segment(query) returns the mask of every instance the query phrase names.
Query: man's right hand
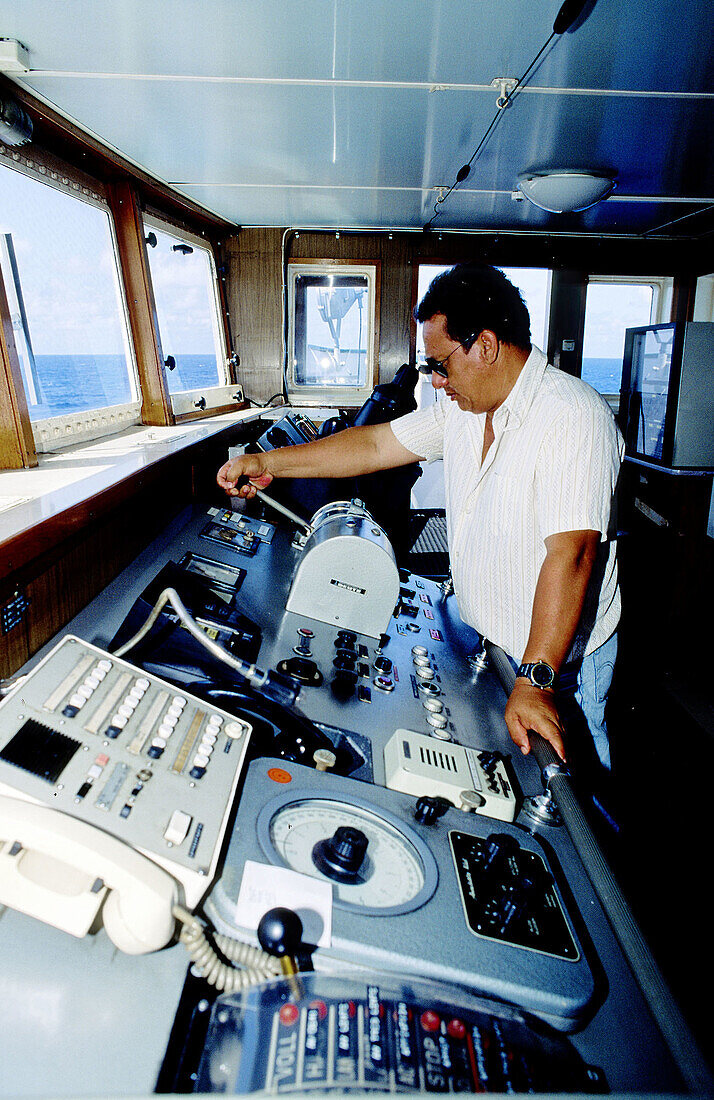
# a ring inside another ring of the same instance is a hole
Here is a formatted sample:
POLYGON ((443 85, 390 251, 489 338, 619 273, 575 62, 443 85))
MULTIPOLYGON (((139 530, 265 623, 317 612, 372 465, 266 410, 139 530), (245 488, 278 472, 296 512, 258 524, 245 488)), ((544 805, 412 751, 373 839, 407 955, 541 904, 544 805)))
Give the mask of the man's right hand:
POLYGON ((274 480, 267 468, 266 456, 262 454, 246 454, 232 460, 227 461, 219 470, 217 474, 217 483, 230 496, 236 496, 247 499, 254 498, 257 489, 264 489, 274 480))

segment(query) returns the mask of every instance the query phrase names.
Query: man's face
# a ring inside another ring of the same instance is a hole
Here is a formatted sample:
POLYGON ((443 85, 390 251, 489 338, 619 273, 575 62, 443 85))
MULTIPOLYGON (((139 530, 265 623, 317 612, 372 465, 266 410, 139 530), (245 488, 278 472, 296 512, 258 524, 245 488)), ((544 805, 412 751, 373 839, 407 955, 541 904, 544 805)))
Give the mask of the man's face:
POLYGON ((468 351, 447 333, 445 315, 438 313, 424 323, 423 333, 426 355, 440 361, 449 360, 443 364, 448 377, 443 377, 433 371, 431 381, 435 389, 443 389, 450 400, 455 401, 461 410, 476 413, 493 412, 505 399, 503 374, 499 365, 500 349, 486 338, 486 333, 481 333, 468 351))

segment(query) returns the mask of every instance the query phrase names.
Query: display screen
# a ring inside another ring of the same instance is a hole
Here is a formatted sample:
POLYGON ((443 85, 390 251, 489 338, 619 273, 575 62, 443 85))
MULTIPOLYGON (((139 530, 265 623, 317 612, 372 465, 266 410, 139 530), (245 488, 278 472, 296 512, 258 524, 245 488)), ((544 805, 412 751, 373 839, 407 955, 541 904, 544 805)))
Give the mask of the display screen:
POLYGON ((636 439, 636 454, 661 461, 663 457, 666 415, 671 378, 674 326, 667 326, 639 333, 635 337, 633 348, 633 379, 639 395, 639 412, 636 439))

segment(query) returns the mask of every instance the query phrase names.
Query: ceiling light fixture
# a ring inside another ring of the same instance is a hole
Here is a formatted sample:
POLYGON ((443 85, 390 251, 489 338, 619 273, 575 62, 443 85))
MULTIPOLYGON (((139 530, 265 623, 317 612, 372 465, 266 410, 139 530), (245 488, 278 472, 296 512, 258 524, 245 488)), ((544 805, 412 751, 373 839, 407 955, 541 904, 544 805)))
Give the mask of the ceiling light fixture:
POLYGON ((594 206, 608 197, 616 187, 613 178, 602 174, 572 170, 559 170, 539 173, 526 174, 520 177, 517 190, 534 205, 544 210, 554 213, 569 213, 582 211, 594 206))

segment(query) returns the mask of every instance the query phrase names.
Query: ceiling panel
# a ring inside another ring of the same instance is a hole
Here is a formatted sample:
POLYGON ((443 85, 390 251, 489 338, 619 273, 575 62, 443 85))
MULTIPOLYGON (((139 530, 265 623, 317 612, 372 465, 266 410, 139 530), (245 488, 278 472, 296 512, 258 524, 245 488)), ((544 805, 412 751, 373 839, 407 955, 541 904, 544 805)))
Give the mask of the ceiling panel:
MULTIPOLYGON (((513 0, 252 0, 30 0, 0 0, 0 35, 20 40, 29 48, 32 70, 19 81, 135 162, 227 218, 241 224, 418 227, 431 217, 438 187, 450 185, 498 113, 493 77, 521 75, 549 35, 559 3, 513 0)), ((711 0, 589 0, 578 26, 551 42, 525 88, 501 115, 467 181, 439 207, 438 226, 636 233, 689 214, 697 205, 674 204, 674 198, 714 202, 712 27, 711 0), (567 167, 613 172, 617 179, 616 197, 590 212, 565 219, 510 200, 520 172, 567 167)), ((672 231, 687 233, 696 220, 686 219, 672 231)))

